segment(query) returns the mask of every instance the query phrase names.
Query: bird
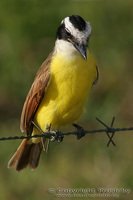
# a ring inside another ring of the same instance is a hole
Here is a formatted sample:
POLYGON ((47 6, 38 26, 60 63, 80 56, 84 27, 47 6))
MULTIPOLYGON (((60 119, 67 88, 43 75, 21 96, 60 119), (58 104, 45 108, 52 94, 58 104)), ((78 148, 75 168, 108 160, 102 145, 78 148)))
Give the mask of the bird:
MULTIPOLYGON (((91 33, 91 29, 90 22, 84 20, 81 16, 77 15, 72 15, 64 18, 58 28, 56 34, 55 45, 52 51, 47 58, 42 64, 37 73, 26 98, 22 111, 20 123, 20 128, 21 132, 26 132, 27 136, 39 135, 42 133, 33 125, 33 121, 42 131, 47 132, 47 127, 51 127, 54 130, 58 130, 62 127, 69 125, 73 123, 79 119, 84 110, 85 105, 88 99, 89 94, 92 87, 98 80, 98 70, 96 62, 94 57, 90 51, 88 43, 90 38, 91 33)), ((23 140, 17 150, 8 163, 8 168, 14 167, 17 172, 25 168, 29 165, 30 169, 33 170, 38 166, 40 158, 43 148, 45 142, 45 138, 42 143, 42 137, 37 138, 23 139, 23 140)))

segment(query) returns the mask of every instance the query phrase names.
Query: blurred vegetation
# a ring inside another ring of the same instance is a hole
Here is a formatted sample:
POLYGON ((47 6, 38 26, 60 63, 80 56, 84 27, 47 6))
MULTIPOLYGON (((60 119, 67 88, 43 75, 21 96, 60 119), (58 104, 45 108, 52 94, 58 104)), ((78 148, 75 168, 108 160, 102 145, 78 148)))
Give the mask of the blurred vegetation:
MULTIPOLYGON (((80 119, 79 123, 89 129, 98 128, 102 126, 94 119, 97 117, 109 125, 113 116, 116 116, 115 127, 125 127, 132 126, 133 112, 133 89, 133 63, 133 4, 133 0, 80 0, 70 0, 66 1, 60 0, 55 1, 53 0, 1 0, 0 3, 0 102, 0 136, 13 136, 22 134, 19 129, 19 121, 23 104, 38 68, 51 51, 54 45, 56 31, 62 19, 67 16, 74 14, 80 15, 91 23, 92 29, 92 35, 90 39, 89 47, 94 54, 98 64, 100 76, 98 84, 93 88, 88 102, 84 116, 80 119)), ((0 153, 0 196, 2 200, 19 200, 23 199, 28 200, 54 199, 54 194, 47 193, 49 188, 96 188, 100 187, 113 188, 129 188, 133 191, 133 134, 128 132, 123 133, 116 133, 114 140, 117 145, 114 149, 114 146, 106 147, 108 140, 105 134, 88 135, 78 141, 72 136, 66 137, 62 143, 52 143, 48 154, 44 153, 41 157, 40 165, 35 171, 31 172, 28 168, 18 174, 13 169, 7 170, 7 164, 9 159, 21 141, 9 141, 0 143, 1 150, 0 153)), ((132 191, 128 196, 120 193, 120 199, 132 199, 132 191)))

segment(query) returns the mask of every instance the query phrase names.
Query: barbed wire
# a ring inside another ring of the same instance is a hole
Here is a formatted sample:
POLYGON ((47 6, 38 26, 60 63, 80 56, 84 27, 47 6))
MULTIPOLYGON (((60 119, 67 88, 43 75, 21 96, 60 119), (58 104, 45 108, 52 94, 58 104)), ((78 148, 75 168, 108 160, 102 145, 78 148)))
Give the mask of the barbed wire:
POLYGON ((77 124, 73 124, 73 125, 76 129, 75 131, 71 132, 67 132, 63 133, 59 131, 55 130, 51 130, 49 126, 48 128, 48 132, 43 132, 32 120, 32 124, 42 133, 38 135, 21 136, 5 137, 1 137, 0 140, 1 141, 13 140, 24 139, 39 138, 37 137, 45 138, 49 138, 50 141, 54 141, 57 140, 58 142, 62 142, 64 137, 64 136, 71 135, 76 135, 78 140, 79 139, 80 139, 87 134, 101 133, 105 132, 109 139, 108 143, 107 144, 107 148, 111 142, 115 147, 116 145, 113 140, 112 140, 116 132, 131 131, 133 130, 133 127, 123 128, 114 128, 113 126, 115 119, 115 117, 114 116, 111 122, 111 126, 108 126, 100 120, 101 119, 96 118, 98 122, 99 122, 106 128, 102 129, 90 130, 86 130, 77 124))

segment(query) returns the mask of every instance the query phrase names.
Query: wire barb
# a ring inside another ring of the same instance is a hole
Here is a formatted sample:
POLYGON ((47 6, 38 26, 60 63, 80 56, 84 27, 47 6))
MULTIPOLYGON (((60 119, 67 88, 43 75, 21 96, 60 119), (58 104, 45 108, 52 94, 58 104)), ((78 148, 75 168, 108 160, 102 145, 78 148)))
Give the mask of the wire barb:
POLYGON ((116 146, 112 139, 114 137, 115 131, 113 127, 114 121, 115 121, 115 117, 113 117, 111 124, 112 134, 108 143, 107 146, 108 147, 111 141, 114 143, 111 143, 115 146, 116 146))
POLYGON ((113 138, 115 133, 115 129, 113 127, 114 122, 115 118, 114 116, 111 123, 111 127, 109 127, 99 119, 97 118, 96 117, 97 121, 98 121, 107 128, 106 131, 106 133, 109 139, 109 143, 108 141, 107 146, 108 147, 111 141, 113 145, 116 146, 112 139, 113 138), (112 133, 111 137, 110 135, 109 132, 110 133, 112 133))
POLYGON ((82 138, 84 135, 85 137, 86 132, 85 131, 82 127, 77 124, 73 123, 73 125, 76 129, 77 131, 76 132, 77 138, 78 140, 82 138))

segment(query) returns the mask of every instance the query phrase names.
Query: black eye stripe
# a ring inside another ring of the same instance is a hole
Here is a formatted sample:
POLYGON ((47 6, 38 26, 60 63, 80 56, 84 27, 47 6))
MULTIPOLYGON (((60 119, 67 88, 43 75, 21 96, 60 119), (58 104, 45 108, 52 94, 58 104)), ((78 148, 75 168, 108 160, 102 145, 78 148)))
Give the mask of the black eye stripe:
POLYGON ((64 40, 68 41, 68 37, 70 39, 74 38, 73 37, 70 32, 65 26, 64 23, 62 24, 61 25, 58 29, 57 31, 56 38, 60 39, 64 39, 64 40))

